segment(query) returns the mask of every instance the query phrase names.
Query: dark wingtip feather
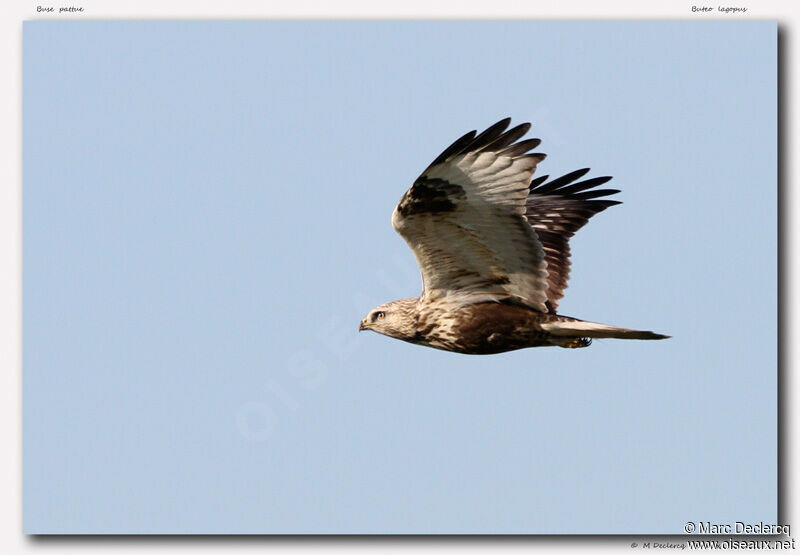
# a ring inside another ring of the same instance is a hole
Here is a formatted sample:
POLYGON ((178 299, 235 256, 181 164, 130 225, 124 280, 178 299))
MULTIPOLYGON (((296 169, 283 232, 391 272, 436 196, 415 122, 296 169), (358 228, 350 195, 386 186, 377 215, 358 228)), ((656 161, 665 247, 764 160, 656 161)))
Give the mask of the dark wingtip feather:
MULTIPOLYGON (((532 124, 525 122, 507 131, 507 129, 511 122, 511 117, 505 117, 478 134, 474 130, 462 136, 443 151, 428 167, 442 163, 455 156, 472 151, 479 151, 490 150, 494 152, 500 152, 512 156, 519 156, 536 147, 541 142, 538 138, 515 143, 520 139, 530 130, 532 124)), ((546 155, 541 155, 540 160, 546 155)))
POLYGON ((589 172, 589 167, 571 172, 549 182, 545 182, 546 176, 532 180, 530 188, 530 194, 539 196, 556 195, 579 200, 588 200, 604 196, 612 195, 621 192, 617 189, 594 189, 611 180, 612 176, 603 176, 577 181, 589 172))
POLYGON ((445 162, 449 158, 457 154, 474 141, 477 131, 473 130, 465 134, 455 141, 442 152, 430 165, 434 165, 445 162))
POLYGON ((613 178, 605 176, 604 177, 592 178, 560 188, 552 193, 556 193, 567 196, 584 191, 603 184, 612 179, 613 178))
POLYGON ((503 133, 509 125, 511 121, 511 118, 505 118, 494 124, 479 134, 468 146, 468 150, 474 150, 481 149, 490 144, 503 135, 503 133))
POLYGON ((515 157, 526 153, 535 148, 541 144, 541 140, 537 138, 529 139, 512 144, 499 152, 505 156, 515 157))
POLYGON ((549 175, 543 175, 532 180, 530 185, 529 188, 531 191, 544 182, 549 178, 549 175))
POLYGON ((591 207, 593 213, 597 213, 602 211, 612 206, 622 204, 622 201, 610 200, 589 200, 585 202, 591 207))
POLYGON ((526 133, 531 129, 532 125, 530 122, 524 122, 516 127, 515 129, 519 129, 521 134, 520 136, 524 135, 526 133))
POLYGON ((617 189, 595 189, 587 191, 578 193, 571 195, 571 197, 577 199, 588 200, 600 197, 608 196, 616 194, 621 191, 617 189))
POLYGON ((529 123, 523 123, 507 131, 490 143, 485 146, 486 149, 490 149, 493 151, 498 151, 510 146, 525 135, 530 130, 531 124, 529 123))
POLYGON ((575 181, 590 171, 590 168, 583 168, 569 173, 562 176, 542 185, 532 192, 536 194, 547 194, 552 193, 556 190, 575 181))

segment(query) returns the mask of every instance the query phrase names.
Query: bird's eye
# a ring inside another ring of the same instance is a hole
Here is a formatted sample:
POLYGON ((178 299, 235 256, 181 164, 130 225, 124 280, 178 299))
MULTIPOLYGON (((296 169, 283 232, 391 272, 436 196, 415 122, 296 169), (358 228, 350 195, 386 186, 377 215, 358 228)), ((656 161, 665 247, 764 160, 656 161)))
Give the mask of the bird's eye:
POLYGON ((385 317, 385 313, 383 311, 379 311, 379 312, 374 313, 372 317, 372 321, 374 322, 385 317))

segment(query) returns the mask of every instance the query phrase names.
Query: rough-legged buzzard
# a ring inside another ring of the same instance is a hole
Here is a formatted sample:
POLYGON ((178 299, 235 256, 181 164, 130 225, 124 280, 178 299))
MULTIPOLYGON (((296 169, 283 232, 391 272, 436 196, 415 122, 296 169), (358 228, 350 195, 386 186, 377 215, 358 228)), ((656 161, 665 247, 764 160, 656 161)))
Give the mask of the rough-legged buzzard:
POLYGON ((392 216, 393 228, 409 243, 422 273, 423 291, 419 298, 400 299, 374 308, 361 322, 358 330, 368 330, 413 343, 466 354, 491 354, 536 346, 587 347, 593 338, 663 339, 669 336, 589 322, 557 314, 557 307, 569 279, 570 259, 569 238, 595 214, 621 202, 606 198, 620 191, 596 188, 612 178, 598 177, 579 181, 590 170, 581 169, 547 182, 548 175, 531 180, 537 165, 546 155, 529 152, 540 144, 540 139, 519 140, 531 129, 528 122, 508 130, 509 117, 478 134, 472 130, 442 152, 403 195, 392 216))

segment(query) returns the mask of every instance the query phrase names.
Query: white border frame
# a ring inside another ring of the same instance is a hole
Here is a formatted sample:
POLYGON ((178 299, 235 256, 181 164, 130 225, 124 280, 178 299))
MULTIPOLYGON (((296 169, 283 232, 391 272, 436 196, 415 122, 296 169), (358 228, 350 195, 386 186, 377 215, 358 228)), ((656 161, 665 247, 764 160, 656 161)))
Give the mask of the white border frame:
POLYGON ((800 198, 792 185, 798 183, 798 166, 793 158, 798 116, 792 101, 798 94, 798 76, 794 66, 799 54, 796 31, 800 25, 800 4, 795 1, 733 2, 667 1, 656 4, 639 1, 607 0, 601 3, 583 0, 490 2, 473 0, 437 2, 414 0, 377 3, 355 0, 338 1, 335 7, 322 0, 299 0, 292 2, 149 0, 138 2, 43 2, 17 2, 5 8, 0 35, 4 43, 0 53, 3 134, 0 138, 0 331, 0 403, 3 413, 0 425, 7 455, 0 460, 0 491, 1 553, 15 554, 41 550, 60 553, 108 551, 133 552, 156 549, 174 552, 204 551, 303 552, 320 550, 345 553, 366 550, 370 553, 495 551, 568 550, 631 551, 631 542, 643 540, 627 536, 417 537, 311 537, 298 538, 253 536, 65 537, 30 537, 22 535, 22 296, 22 21, 48 19, 503 19, 567 19, 778 20, 780 32, 780 158, 779 162, 781 233, 781 330, 783 342, 780 401, 781 419, 781 523, 799 526, 796 482, 797 452, 797 380, 791 372, 797 368, 798 312, 794 285, 800 262, 797 246, 800 198), (747 13, 691 12, 692 5, 747 7, 747 13), (83 6, 83 13, 44 14, 36 12, 37 6, 83 6))

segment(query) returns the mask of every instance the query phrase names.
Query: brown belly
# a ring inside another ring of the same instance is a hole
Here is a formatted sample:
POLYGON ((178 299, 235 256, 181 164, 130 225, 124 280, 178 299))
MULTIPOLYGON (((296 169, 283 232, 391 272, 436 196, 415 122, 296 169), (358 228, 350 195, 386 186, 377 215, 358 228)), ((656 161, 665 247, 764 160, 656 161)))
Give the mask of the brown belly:
POLYGON ((557 316, 542 313, 519 305, 496 303, 481 303, 462 307, 455 310, 432 312, 427 319, 423 313, 420 322, 420 333, 409 341, 445 350, 467 354, 494 354, 523 348, 553 345, 549 340, 550 334, 542 330, 540 324, 551 320, 557 316))

